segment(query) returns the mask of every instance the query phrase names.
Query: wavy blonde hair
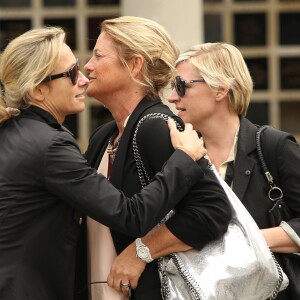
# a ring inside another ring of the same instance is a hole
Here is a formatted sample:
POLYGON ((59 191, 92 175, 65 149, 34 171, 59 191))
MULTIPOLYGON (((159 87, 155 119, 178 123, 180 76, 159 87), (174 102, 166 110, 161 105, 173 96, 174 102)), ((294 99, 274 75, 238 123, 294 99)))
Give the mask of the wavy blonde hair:
POLYGON ((123 65, 129 69, 127 62, 137 54, 142 55, 145 61, 142 70, 143 81, 138 81, 141 85, 145 87, 147 94, 152 98, 156 98, 164 87, 166 87, 169 82, 174 75, 175 67, 175 62, 177 59, 179 54, 179 50, 172 41, 164 27, 151 20, 143 18, 127 16, 117 18, 104 20, 101 24, 101 32, 108 34, 113 41, 115 45, 117 53, 123 65))
POLYGON ((176 62, 177 65, 184 61, 187 61, 196 68, 199 74, 212 89, 228 88, 229 108, 235 112, 240 116, 244 116, 246 115, 253 89, 253 82, 244 59, 240 51, 232 45, 224 43, 203 43, 205 44, 196 45, 181 54, 176 62))
POLYGON ((0 80, 1 84, 0 103, 0 123, 11 117, 5 108, 9 107, 16 108, 21 108, 29 103, 31 99, 30 94, 54 69, 58 62, 60 55, 62 46, 65 41, 65 33, 62 28, 56 27, 47 27, 43 28, 30 30, 21 35, 10 42, 0 57, 0 80))

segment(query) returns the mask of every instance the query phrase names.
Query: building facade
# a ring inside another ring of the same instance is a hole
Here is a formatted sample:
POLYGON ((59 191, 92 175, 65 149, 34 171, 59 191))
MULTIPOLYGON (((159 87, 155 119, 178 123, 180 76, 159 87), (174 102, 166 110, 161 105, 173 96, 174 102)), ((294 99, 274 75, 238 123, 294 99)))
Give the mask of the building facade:
MULTIPOLYGON (((67 33, 67 42, 81 62, 81 68, 92 54, 92 50, 99 33, 99 24, 103 19, 125 15, 132 15, 150 18, 165 26, 180 49, 184 50, 195 43, 223 41, 236 45, 244 55, 255 84, 254 92, 248 114, 249 119, 258 124, 271 124, 276 127, 294 134, 300 142, 300 35, 298 31, 300 27, 300 0, 184 0, 84 0, 0 0, 0 52, 4 49, 8 41, 29 29, 47 25, 63 26, 67 33)), ((98 102, 93 99, 86 99, 86 111, 76 116, 68 116, 65 124, 75 135, 84 150, 90 134, 96 126, 111 120, 110 113, 98 102)))

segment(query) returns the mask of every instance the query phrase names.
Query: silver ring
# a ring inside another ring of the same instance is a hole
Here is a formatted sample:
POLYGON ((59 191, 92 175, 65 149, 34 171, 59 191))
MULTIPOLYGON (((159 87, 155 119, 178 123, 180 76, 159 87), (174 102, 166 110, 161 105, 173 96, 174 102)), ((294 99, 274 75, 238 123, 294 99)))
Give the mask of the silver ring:
POLYGON ((121 288, 129 288, 130 290, 131 287, 130 282, 125 284, 124 284, 121 282, 120 284, 121 288))

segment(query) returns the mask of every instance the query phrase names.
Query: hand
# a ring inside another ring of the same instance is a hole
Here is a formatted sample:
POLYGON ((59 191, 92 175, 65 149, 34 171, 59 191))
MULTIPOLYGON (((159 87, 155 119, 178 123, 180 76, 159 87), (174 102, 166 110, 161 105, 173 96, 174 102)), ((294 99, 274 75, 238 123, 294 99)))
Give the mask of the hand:
POLYGON ((173 119, 169 118, 168 123, 168 124, 170 131, 170 135, 172 144, 175 149, 179 149, 183 151, 188 155, 195 161, 199 160, 201 158, 207 154, 207 150, 204 148, 203 144, 203 140, 199 138, 197 133, 194 129, 193 131, 193 127, 190 123, 186 123, 184 131, 180 132, 179 132, 173 119))
POLYGON ((135 289, 137 287, 139 279, 146 266, 145 262, 136 256, 135 243, 133 242, 121 253, 117 256, 112 265, 110 273, 107 280, 109 286, 114 289, 125 294, 128 294, 128 288, 121 288, 121 283, 125 284, 130 282, 131 288, 135 289))
POLYGON ((9 107, 6 108, 7 113, 11 116, 18 116, 20 114, 20 110, 15 108, 9 107))

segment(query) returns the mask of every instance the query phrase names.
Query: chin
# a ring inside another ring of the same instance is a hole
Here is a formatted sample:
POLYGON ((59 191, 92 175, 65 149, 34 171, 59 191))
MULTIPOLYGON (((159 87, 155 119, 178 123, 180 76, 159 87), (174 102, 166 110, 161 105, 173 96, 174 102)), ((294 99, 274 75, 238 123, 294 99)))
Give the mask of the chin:
POLYGON ((74 112, 73 110, 72 114, 77 114, 83 112, 85 109, 85 104, 84 104, 82 105, 81 105, 77 107, 76 106, 76 111, 74 108, 74 112))
POLYGON ((88 86, 85 92, 86 95, 90 97, 94 98, 94 93, 91 87, 89 86, 88 86))

